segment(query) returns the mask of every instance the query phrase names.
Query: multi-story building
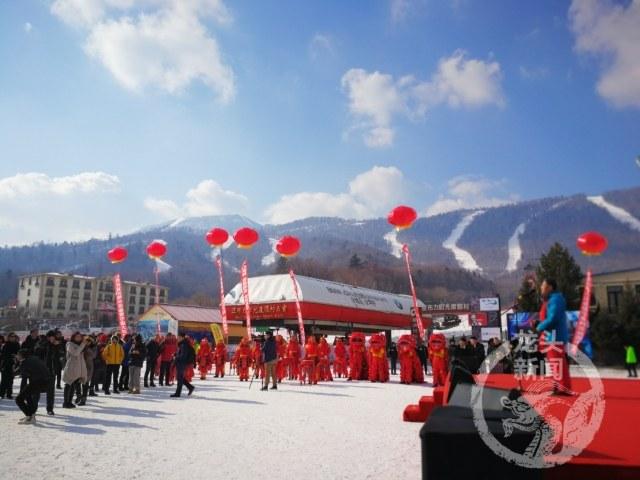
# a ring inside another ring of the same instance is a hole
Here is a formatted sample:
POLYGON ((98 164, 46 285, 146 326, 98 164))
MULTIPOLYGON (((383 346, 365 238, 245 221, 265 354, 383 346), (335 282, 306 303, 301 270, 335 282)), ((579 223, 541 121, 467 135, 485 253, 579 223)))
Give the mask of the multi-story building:
MULTIPOLYGON (((112 277, 90 277, 77 275, 54 273, 45 273, 19 276, 18 283, 17 310, 31 318, 52 319, 88 320, 97 323, 109 323, 115 316, 115 297, 112 277)), ((124 281, 122 282, 124 307, 129 321, 133 321, 155 303, 156 289, 155 284, 124 281)), ((168 302, 168 287, 159 286, 159 303, 168 302)))
POLYGON ((612 313, 617 313, 622 302, 625 290, 628 290, 636 296, 640 296, 640 268, 630 269, 610 272, 606 272, 593 275, 593 295, 596 301, 605 312, 612 313))

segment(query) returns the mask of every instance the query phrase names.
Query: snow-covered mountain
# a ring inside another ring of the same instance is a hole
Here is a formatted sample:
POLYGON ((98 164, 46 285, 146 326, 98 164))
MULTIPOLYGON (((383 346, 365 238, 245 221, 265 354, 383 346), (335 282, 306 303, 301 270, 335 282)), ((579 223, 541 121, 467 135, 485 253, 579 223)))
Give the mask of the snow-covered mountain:
MULTIPOLYGON (((66 271, 98 275, 113 271, 104 254, 116 243, 126 244, 130 251, 129 259, 121 267, 129 278, 148 278, 153 268, 144 253, 145 244, 153 238, 162 238, 170 244, 166 261, 175 267, 171 272, 171 283, 178 294, 189 294, 190 288, 180 286, 210 281, 213 269, 210 249, 204 241, 203 234, 216 225, 232 232, 242 226, 250 226, 260 231, 261 241, 250 251, 240 251, 233 247, 226 249, 223 254, 229 266, 238 265, 245 256, 249 258, 253 274, 272 271, 276 258, 272 253, 275 240, 285 234, 297 235, 304 245, 299 257, 317 260, 327 267, 344 266, 355 253, 364 261, 383 266, 398 266, 402 243, 409 243, 415 264, 464 269, 492 280, 516 282, 526 264, 533 263, 556 241, 568 247, 583 266, 590 265, 596 272, 640 266, 640 187, 593 196, 578 195, 528 201, 497 207, 457 211, 418 220, 411 229, 396 233, 384 219, 352 220, 337 218, 309 218, 282 225, 261 225, 245 217, 233 215, 179 219, 142 229, 134 233, 110 240, 93 240, 81 243, 16 247, 0 249, 0 272, 13 275, 23 272, 42 271, 66 271), (609 238, 609 250, 601 257, 582 257, 574 244, 579 234, 588 230, 598 230, 609 238)), ((7 283, 0 291, 0 299, 9 297, 11 288, 7 283)))

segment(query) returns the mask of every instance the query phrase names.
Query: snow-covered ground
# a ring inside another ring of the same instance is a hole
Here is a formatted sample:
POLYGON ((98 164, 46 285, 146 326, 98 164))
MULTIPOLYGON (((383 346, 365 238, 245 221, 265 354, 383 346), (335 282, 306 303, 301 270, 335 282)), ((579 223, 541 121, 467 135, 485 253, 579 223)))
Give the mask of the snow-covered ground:
POLYGON ((331 383, 308 386, 286 381, 275 391, 261 392, 255 381, 251 389, 234 376, 222 379, 194 380, 195 389, 193 396, 170 400, 171 387, 144 389, 141 395, 124 394, 89 398, 87 406, 70 410, 60 409, 61 398, 57 390, 56 417, 47 417, 44 411, 44 394, 35 426, 17 425, 22 415, 12 401, 0 399, 0 430, 3 440, 0 451, 1 479, 26 478, 105 479, 115 475, 126 479, 207 478, 234 479, 279 478, 312 480, 316 479, 419 478, 420 460, 419 424, 402 422, 403 407, 432 392, 430 387, 400 385, 395 375, 390 383, 348 382, 338 379, 331 383))
POLYGON ((477 263, 471 254, 471 253, 459 247, 457 243, 462 237, 465 231, 473 222, 476 217, 483 214, 485 210, 479 210, 464 216, 451 233, 449 237, 442 243, 443 248, 451 251, 454 255, 456 260, 461 268, 472 271, 482 272, 482 270, 477 263))

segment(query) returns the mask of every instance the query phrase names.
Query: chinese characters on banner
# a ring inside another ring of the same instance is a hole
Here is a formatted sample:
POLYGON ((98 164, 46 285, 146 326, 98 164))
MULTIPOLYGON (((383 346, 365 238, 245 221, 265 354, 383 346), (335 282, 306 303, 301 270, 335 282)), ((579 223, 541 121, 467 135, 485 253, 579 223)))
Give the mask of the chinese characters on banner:
POLYGON ((293 269, 289 269, 289 274, 291 278, 293 283, 293 287, 295 295, 296 308, 299 325, 300 337, 301 344, 304 345, 306 344, 306 340, 303 320, 300 302, 299 299, 299 293, 298 288, 293 269))
POLYGON ((411 292, 412 296, 413 306, 415 313, 416 321, 418 328, 420 339, 425 339, 425 334, 424 325, 423 325, 419 307, 417 301, 416 293, 414 284, 411 272, 410 263, 410 253, 408 245, 404 243, 402 250, 404 254, 406 266, 409 278, 411 292))
POLYGON ((222 321, 223 332, 226 338, 228 335, 228 327, 226 309, 224 295, 223 268, 221 259, 220 255, 216 255, 216 263, 219 274, 220 292, 220 309, 222 321))
POLYGON ((248 273, 248 263, 245 258, 241 266, 241 280, 242 292, 244 300, 245 308, 245 313, 247 332, 248 338, 251 339, 251 318, 249 296, 248 273))
MULTIPOLYGON (((522 331, 518 333, 516 346, 512 350, 514 357, 513 364, 513 368, 515 376, 520 378, 531 379, 538 377, 550 377, 554 380, 561 381, 563 377, 564 362, 568 361, 564 355, 564 343, 555 341, 545 342, 543 346, 539 348, 539 338, 536 333, 526 332, 522 331), (537 352, 544 354, 542 358, 535 355, 537 352)), ((553 332, 551 337, 555 338, 555 332, 553 332)))
POLYGON ((122 286, 120 274, 119 273, 114 275, 113 279, 114 285, 116 305, 118 322, 121 335, 124 337, 128 332, 122 292, 122 286))
POLYGON ((592 288, 592 272, 590 268, 587 273, 580 311, 573 338, 571 342, 571 352, 575 355, 578 347, 584 338, 589 326, 589 311, 592 288))

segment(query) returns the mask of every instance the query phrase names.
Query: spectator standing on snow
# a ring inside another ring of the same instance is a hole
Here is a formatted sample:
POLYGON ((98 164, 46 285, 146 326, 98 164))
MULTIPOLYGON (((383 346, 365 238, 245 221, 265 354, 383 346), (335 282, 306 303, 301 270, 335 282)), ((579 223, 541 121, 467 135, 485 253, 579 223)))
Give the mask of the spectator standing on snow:
POLYGON ((15 375, 14 371, 15 357, 19 351, 20 347, 17 335, 13 332, 10 332, 7 337, 7 342, 4 344, 0 353, 0 370, 2 373, 2 378, 0 382, 0 398, 12 399, 13 391, 13 384, 15 375))
POLYGON ((94 361, 98 353, 98 350, 95 337, 90 335, 84 338, 86 345, 83 352, 83 358, 86 366, 87 374, 85 379, 81 386, 81 392, 76 403, 80 406, 84 406, 86 403, 90 385, 94 371, 94 361))
POLYGON ((263 386, 261 390, 266 392, 268 389, 270 377, 272 380, 272 385, 271 389, 273 390, 277 389, 276 364, 277 366, 277 346, 272 331, 268 330, 265 334, 265 340, 262 346, 262 360, 265 366, 265 377, 263 386))
POLYGON ((142 336, 137 334, 133 342, 129 355, 129 382, 128 386, 131 394, 140 394, 140 381, 141 371, 147 352, 142 336))
POLYGON ((127 333, 124 338, 124 343, 123 347, 124 351, 124 357, 120 374, 119 385, 120 391, 127 390, 129 389, 129 354, 133 344, 133 337, 127 333))
POLYGON ((195 388, 185 378, 185 371, 190 364, 195 368, 196 356, 195 351, 190 343, 182 334, 178 334, 177 343, 177 351, 175 357, 175 363, 177 375, 177 387, 175 393, 169 396, 172 397, 180 397, 183 385, 186 386, 189 392, 188 395, 192 394, 195 388))
POLYGON ((118 381, 119 383, 119 369, 124 357, 124 350, 117 336, 113 335, 101 354, 106 364, 106 377, 103 387, 105 395, 110 395, 110 389, 111 383, 113 380, 113 393, 119 394, 118 381))
POLYGON ((397 346, 395 342, 391 342, 389 349, 388 355, 390 360, 391 373, 392 375, 396 375, 397 373, 397 369, 396 371, 397 365, 398 353, 397 346))
POLYGON ((55 375, 56 387, 58 389, 62 389, 61 383, 62 375, 62 371, 64 367, 66 359, 66 341, 64 337, 58 329, 54 330, 57 343, 57 352, 58 360, 56 364, 56 371, 55 375))
POLYGON ((475 363, 474 365, 475 369, 472 373, 477 373, 481 365, 485 358, 485 349, 483 344, 477 340, 476 336, 471 336, 470 341, 469 348, 473 351, 475 363))
POLYGON ((418 338, 416 343, 416 353, 419 359, 421 365, 426 375, 427 371, 427 351, 426 347, 423 342, 420 338, 418 338))
POLYGON ((175 336, 168 332, 160 347, 161 363, 159 379, 159 383, 162 387, 164 385, 171 386, 170 380, 171 374, 171 363, 177 350, 177 342, 175 336))
POLYGON ((85 340, 80 332, 75 332, 66 346, 67 352, 65 367, 62 375, 62 379, 64 383, 64 397, 63 408, 76 408, 72 401, 74 392, 76 391, 76 387, 85 383, 87 378, 87 374, 86 363, 84 357, 84 351, 88 342, 85 340))
POLYGON ((50 374, 46 366, 43 361, 26 349, 20 349, 16 355, 16 359, 18 363, 21 376, 25 379, 26 384, 24 389, 16 396, 15 403, 26 416, 19 422, 22 424, 30 424, 35 422, 35 415, 41 393, 47 390, 50 380, 50 374))
POLYGON ((46 337, 39 342, 35 349, 35 354, 39 359, 43 361, 48 370, 50 375, 46 391, 46 406, 47 414, 54 415, 55 380, 56 373, 59 360, 59 356, 58 349, 59 345, 53 330, 47 332, 46 337))
POLYGON ((151 337, 151 339, 147 342, 146 347, 146 364, 144 376, 144 384, 145 388, 149 387, 155 387, 154 378, 155 369, 157 360, 159 353, 159 346, 158 342, 155 337, 151 337))
POLYGON ((627 344, 624 347, 626 355, 625 360, 626 367, 628 371, 628 377, 633 378, 637 378, 637 369, 636 371, 637 359, 635 350, 632 345, 627 344))

